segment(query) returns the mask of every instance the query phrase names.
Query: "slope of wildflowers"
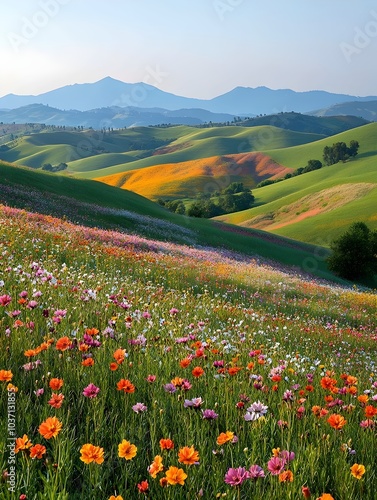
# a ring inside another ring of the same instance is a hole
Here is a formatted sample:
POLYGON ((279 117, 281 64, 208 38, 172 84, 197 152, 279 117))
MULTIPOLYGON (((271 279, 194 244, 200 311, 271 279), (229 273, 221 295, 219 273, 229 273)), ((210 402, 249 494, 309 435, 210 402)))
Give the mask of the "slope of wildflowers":
POLYGON ((232 253, 206 248, 196 248, 77 225, 56 218, 0 206, 0 427, 1 499, 129 499, 146 497, 156 499, 235 498, 297 499, 301 498, 374 499, 376 490, 377 344, 376 295, 309 280, 232 253))

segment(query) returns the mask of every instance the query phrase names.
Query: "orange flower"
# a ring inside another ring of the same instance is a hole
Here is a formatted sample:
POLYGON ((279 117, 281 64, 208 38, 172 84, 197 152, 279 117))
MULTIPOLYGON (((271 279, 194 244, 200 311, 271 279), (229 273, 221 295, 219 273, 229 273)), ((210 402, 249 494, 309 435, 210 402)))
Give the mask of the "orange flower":
POLYGON ((204 373, 204 369, 199 366, 195 366, 192 371, 192 375, 196 378, 197 378, 201 377, 204 373))
POLYGON ((32 444, 27 435, 25 433, 22 438, 18 438, 16 439, 14 452, 17 453, 21 450, 25 450, 31 447, 33 445, 32 444))
POLYGON ((17 387, 11 383, 8 383, 7 387, 7 391, 10 392, 18 392, 18 387, 17 387))
POLYGON ((239 367, 236 366, 228 368, 228 374, 231 376, 236 375, 241 369, 242 371, 242 367, 239 367))
POLYGON ((331 391, 336 386, 337 382, 338 381, 327 376, 321 379, 321 385, 323 389, 329 390, 331 391))
POLYGON ((85 358, 87 359, 83 360, 81 364, 86 367, 90 367, 94 365, 95 363, 93 359, 94 358, 85 358))
POLYGON ((136 456, 137 452, 137 447, 128 441, 124 439, 118 446, 118 456, 127 460, 131 460, 136 456))
POLYGON ((327 421, 334 429, 339 430, 343 428, 347 421, 344 418, 344 417, 338 414, 332 414, 328 419, 327 421))
POLYGON ((131 393, 135 392, 135 387, 129 380, 125 379, 121 379, 117 384, 117 388, 120 392, 121 390, 124 391, 126 393, 131 393))
POLYGON ((11 371, 9 370, 0 370, 0 381, 4 381, 9 382, 12 380, 13 375, 11 371))
POLYGON ((234 433, 230 431, 226 431, 226 433, 222 433, 218 436, 217 440, 217 444, 220 445, 222 445, 229 441, 231 441, 234 437, 234 433))
POLYGON ((65 336, 57 340, 56 345, 56 349, 61 351, 65 351, 66 350, 71 346, 71 342, 69 338, 70 337, 65 336))
POLYGON ((168 470, 166 472, 166 476, 167 482, 171 485, 175 485, 177 484, 184 485, 184 482, 187 477, 187 475, 183 470, 173 466, 170 466, 168 470))
POLYGON ((254 362, 249 362, 247 365, 247 369, 249 370, 253 370, 254 366, 254 362))
POLYGON ((178 457, 179 457, 178 461, 186 465, 191 465, 196 463, 199 462, 199 452, 194 449, 194 445, 190 447, 186 446, 182 448, 179 451, 178 457))
POLYGON ((97 335, 99 332, 100 331, 96 328, 87 328, 85 331, 85 333, 91 336, 97 335))
POLYGON ((125 349, 118 348, 115 352, 114 351, 113 358, 116 360, 117 364, 122 364, 125 358, 125 349))
POLYGON ((291 470, 285 470, 279 474, 279 482, 293 482, 294 476, 291 470))
POLYGON ((46 447, 40 444, 36 444, 30 448, 30 457, 33 459, 37 458, 38 459, 42 459, 43 456, 46 452, 46 447))
POLYGON ((353 385, 354 386, 351 386, 347 388, 347 392, 352 395, 355 395, 357 392, 357 387, 353 385))
POLYGON ((87 352, 89 349, 89 345, 83 342, 82 344, 81 342, 78 348, 80 352, 87 352))
POLYGON ((179 362, 180 366, 183 368, 185 368, 190 365, 191 361, 191 359, 189 358, 185 358, 179 362))
POLYGON ((161 450, 162 449, 168 449, 166 450, 174 449, 174 442, 170 439, 169 438, 165 439, 164 438, 159 440, 161 441, 159 442, 161 450))
POLYGON ((27 357, 32 357, 36 355, 37 354, 36 350, 32 349, 30 349, 25 351, 24 352, 24 356, 27 357))
POLYGON ((351 471, 352 476, 356 478, 357 479, 361 479, 365 472, 365 466, 360 464, 355 463, 350 469, 351 471))
POLYGON ((365 407, 364 411, 367 418, 372 418, 377 415, 377 408, 371 405, 369 405, 365 407))
POLYGON ((49 383, 49 387, 53 390, 58 391, 56 390, 60 390, 63 385, 64 384, 63 379, 56 378, 52 378, 49 383))
POLYGON ((367 403, 369 399, 368 395, 366 394, 363 394, 359 395, 357 399, 358 399, 358 400, 362 405, 367 403))
POLYGON ((158 456, 155 456, 154 460, 150 466, 148 467, 148 471, 152 478, 156 478, 158 473, 163 471, 164 467, 163 466, 162 458, 160 455, 156 455, 158 456))
POLYGON ((52 396, 48 402, 48 404, 54 408, 58 409, 59 408, 62 406, 62 403, 64 399, 64 395, 62 394, 57 394, 53 393, 52 396))
POLYGON ((111 495, 109 499, 110 500, 123 500, 123 497, 119 495, 117 496, 111 495))
POLYGON ((182 384, 184 380, 184 379, 179 377, 175 377, 175 378, 171 380, 171 383, 176 387, 180 387, 182 384))
POLYGON ((40 424, 39 429, 38 429, 40 434, 46 439, 52 439, 50 438, 55 437, 58 435, 62 428, 62 423, 55 417, 48 417, 45 421, 40 424))
POLYGON ((320 497, 317 498, 317 500, 334 500, 333 496, 332 495, 327 493, 323 493, 320 497))
POLYGON ((159 482, 160 482, 161 487, 167 487, 168 485, 168 479, 166 477, 162 477, 159 482))
POLYGON ((104 452, 103 448, 88 443, 88 444, 83 445, 81 449, 80 450, 81 455, 80 460, 87 464, 94 462, 98 464, 102 464, 104 460, 104 452))
POLYGON ((112 371, 116 371, 118 368, 118 364, 114 362, 110 363, 110 370, 112 371))
POLYGON ((346 380, 346 384, 350 386, 352 385, 356 385, 358 381, 357 377, 349 375, 350 376, 347 376, 346 380))

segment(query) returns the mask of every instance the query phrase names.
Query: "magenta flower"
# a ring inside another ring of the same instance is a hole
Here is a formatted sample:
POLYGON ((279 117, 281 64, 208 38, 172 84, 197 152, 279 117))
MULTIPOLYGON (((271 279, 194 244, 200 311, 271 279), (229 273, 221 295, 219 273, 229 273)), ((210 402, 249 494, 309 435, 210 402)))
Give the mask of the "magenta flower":
POLYGON ((279 457, 272 457, 268 462, 267 466, 269 471, 272 475, 276 475, 280 474, 283 470, 286 462, 281 458, 279 457))
POLYGON ((82 394, 86 397, 91 398, 95 398, 98 394, 100 391, 99 387, 95 386, 95 385, 91 383, 83 390, 82 394))
POLYGON ((250 478, 250 473, 243 467, 239 467, 237 468, 229 468, 229 469, 225 475, 224 479, 225 483, 226 483, 232 486, 239 486, 246 480, 250 478))
POLYGON ((156 380, 156 376, 154 375, 148 375, 149 376, 145 379, 150 383, 152 383, 156 380))
POLYGON ((12 298, 8 295, 4 295, 0 296, 0 305, 5 307, 6 306, 11 302, 12 298))
POLYGON ((263 478, 265 477, 265 473, 263 469, 259 465, 255 464, 249 468, 249 470, 250 478, 254 480, 258 479, 259 478, 263 478))
POLYGON ((218 414, 213 410, 211 409, 207 409, 202 411, 202 418, 208 420, 214 420, 218 418, 218 414))

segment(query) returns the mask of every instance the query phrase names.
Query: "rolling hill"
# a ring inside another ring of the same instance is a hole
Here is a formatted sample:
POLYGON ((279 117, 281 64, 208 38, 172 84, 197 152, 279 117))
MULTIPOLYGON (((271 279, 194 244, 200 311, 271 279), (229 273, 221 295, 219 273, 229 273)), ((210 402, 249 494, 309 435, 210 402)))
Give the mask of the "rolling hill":
POLYGON ((355 101, 335 104, 326 108, 314 111, 310 113, 318 117, 325 117, 333 115, 351 115, 363 118, 370 121, 377 121, 377 100, 373 100, 369 101, 355 101))
POLYGON ((265 187, 252 191, 256 198, 256 207, 248 210, 219 217, 219 220, 247 227, 262 228, 273 233, 323 246, 328 247, 333 239, 340 235, 354 220, 364 220, 372 229, 377 227, 376 207, 377 203, 377 171, 376 167, 377 155, 377 122, 344 133, 306 145, 266 152, 273 160, 287 167, 296 168, 305 164, 307 160, 321 157, 324 146, 340 141, 348 143, 353 139, 358 140, 360 144, 360 153, 354 160, 330 166, 265 187))
MULTIPOLYGON (((263 231, 224 225, 212 220, 195 219, 171 213, 154 203, 134 193, 89 180, 75 179, 0 162, 0 203, 26 210, 59 217, 80 224, 135 233, 144 237, 194 246, 200 249, 204 246, 216 247, 237 252, 254 259, 260 259, 274 266, 293 266, 298 272, 308 272, 305 263, 315 255, 316 247, 291 240, 271 235, 263 231)), ((312 272, 319 277, 332 280, 338 279, 328 271, 326 264, 323 259, 318 261, 318 267, 312 272)))

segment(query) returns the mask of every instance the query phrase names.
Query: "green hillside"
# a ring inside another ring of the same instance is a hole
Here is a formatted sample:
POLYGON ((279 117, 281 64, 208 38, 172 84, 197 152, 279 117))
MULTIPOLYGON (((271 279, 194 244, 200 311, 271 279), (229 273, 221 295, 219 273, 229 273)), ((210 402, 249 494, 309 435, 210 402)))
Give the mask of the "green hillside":
POLYGON ((277 234, 323 246, 328 246, 332 240, 343 232, 354 220, 363 220, 372 228, 377 228, 377 218, 376 214, 377 196, 377 124, 373 123, 312 144, 267 152, 274 160, 285 166, 295 168, 305 165, 309 159, 321 158, 324 146, 340 141, 348 142, 353 139, 360 142, 360 151, 356 159, 327 167, 268 186, 252 191, 256 198, 256 207, 245 211, 220 217, 219 219, 231 223, 249 227, 259 227, 277 234))
MULTIPOLYGON (((274 237, 262 231, 223 225, 211 220, 195 219, 173 214, 154 203, 133 193, 90 180, 81 180, 7 164, 0 162, 0 203, 50 215, 63 217, 77 223, 134 232, 148 237, 192 245, 219 247, 239 252, 254 257, 268 259, 282 265, 293 266, 297 269, 308 271, 308 263, 314 259, 318 248, 283 238, 274 237)), ((311 269, 315 275, 328 279, 336 279, 328 270, 323 258, 317 259, 315 269, 311 269)))

